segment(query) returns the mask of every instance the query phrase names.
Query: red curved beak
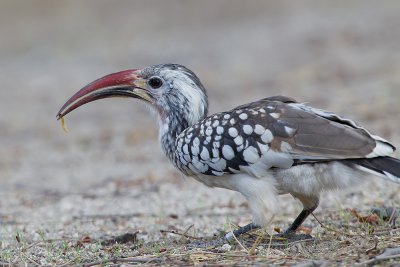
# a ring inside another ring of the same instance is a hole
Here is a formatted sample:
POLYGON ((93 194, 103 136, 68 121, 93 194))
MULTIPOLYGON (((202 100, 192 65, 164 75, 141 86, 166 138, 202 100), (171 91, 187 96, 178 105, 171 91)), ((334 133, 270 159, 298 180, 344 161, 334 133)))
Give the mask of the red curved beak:
POLYGON ((75 109, 87 103, 100 99, 112 97, 130 97, 139 98, 151 102, 152 99, 147 90, 142 87, 145 87, 145 82, 138 74, 138 69, 133 69, 131 70, 127 70, 107 75, 94 81, 81 89, 70 98, 62 107, 57 114, 57 119, 60 119, 75 109))

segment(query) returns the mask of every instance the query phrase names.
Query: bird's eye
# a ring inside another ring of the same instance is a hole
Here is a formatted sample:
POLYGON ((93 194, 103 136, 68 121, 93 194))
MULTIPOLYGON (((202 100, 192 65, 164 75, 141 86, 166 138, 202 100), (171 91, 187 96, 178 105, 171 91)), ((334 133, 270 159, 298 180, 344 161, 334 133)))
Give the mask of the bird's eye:
POLYGON ((163 82, 161 79, 162 78, 157 77, 153 77, 148 80, 148 84, 154 89, 160 88, 162 86, 163 82))

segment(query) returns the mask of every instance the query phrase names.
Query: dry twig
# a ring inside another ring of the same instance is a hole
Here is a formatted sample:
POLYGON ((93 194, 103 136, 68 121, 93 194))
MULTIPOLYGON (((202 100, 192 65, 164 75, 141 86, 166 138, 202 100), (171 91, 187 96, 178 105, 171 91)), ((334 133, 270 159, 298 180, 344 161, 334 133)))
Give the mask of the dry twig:
POLYGON ((377 249, 378 244, 379 240, 378 236, 375 235, 374 238, 374 247, 371 248, 366 250, 366 254, 370 253, 372 251, 377 249))
POLYGON ((372 265, 378 263, 378 262, 387 260, 400 258, 400 247, 398 248, 387 248, 382 254, 375 257, 367 261, 363 262, 357 265, 359 266, 372 265))
POLYGON ((249 251, 249 253, 250 255, 254 255, 255 253, 255 251, 256 249, 263 239, 265 235, 264 230, 263 233, 258 235, 257 239, 255 241, 249 251))
POLYGON ((348 233, 343 231, 339 231, 335 229, 325 226, 312 212, 311 214, 320 225, 323 228, 336 233, 340 235, 344 234, 345 235, 350 236, 348 237, 353 237, 356 235, 348 233))
POLYGON ((400 228, 395 229, 391 228, 387 229, 385 229, 381 231, 373 233, 376 235, 385 235, 389 233, 392 233, 400 231, 400 228))
POLYGON ((187 233, 187 229, 184 233, 180 233, 176 231, 172 230, 160 230, 161 233, 169 233, 174 234, 188 238, 197 240, 201 240, 202 242, 203 238, 192 236, 185 233, 187 233))
MULTIPOLYGON (((249 250, 245 247, 244 246, 237 238, 233 233, 232 235, 235 240, 240 246, 241 248, 247 252, 247 254, 249 254, 249 250)), ((234 233, 233 232, 232 227, 230 223, 229 225, 230 229, 230 232, 234 233)))
POLYGON ((189 231, 192 227, 193 229, 194 224, 191 224, 185 231, 183 234, 186 235, 189 231))
POLYGON ((163 260, 160 258, 110 258, 112 259, 107 259, 93 262, 89 263, 83 265, 83 267, 89 267, 93 266, 102 265, 109 263, 145 263, 156 262, 160 262, 163 260))

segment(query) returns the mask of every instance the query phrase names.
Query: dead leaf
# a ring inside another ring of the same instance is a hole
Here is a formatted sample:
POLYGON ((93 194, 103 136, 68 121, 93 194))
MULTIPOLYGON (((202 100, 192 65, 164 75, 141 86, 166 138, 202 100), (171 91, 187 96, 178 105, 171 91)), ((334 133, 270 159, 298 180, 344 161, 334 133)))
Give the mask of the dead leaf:
POLYGON ((197 263, 211 260, 216 258, 217 256, 218 255, 209 254, 195 253, 190 255, 190 259, 196 264, 197 263))
POLYGON ((83 243, 90 243, 92 241, 91 237, 87 236, 83 236, 85 237, 82 237, 80 241, 83 243))
POLYGON ((379 216, 375 214, 371 214, 366 216, 361 216, 355 209, 351 209, 350 211, 353 216, 357 218, 359 222, 364 223, 368 223, 372 225, 372 224, 374 225, 378 224, 379 220, 379 216))
POLYGON ((301 225, 301 226, 298 227, 296 231, 297 232, 301 232, 305 234, 310 235, 312 231, 312 228, 306 227, 301 225))
POLYGON ((392 207, 382 207, 378 208, 372 208, 370 212, 377 215, 385 221, 388 221, 389 223, 394 225, 397 220, 400 216, 400 209, 392 207))
POLYGON ((84 244, 91 243, 92 241, 91 237, 87 236, 82 237, 79 241, 78 240, 76 246, 81 247, 85 246, 84 245, 84 244))
POLYGON ((114 237, 113 238, 102 241, 101 243, 103 246, 112 245, 116 243, 121 244, 132 243, 136 243, 137 241, 137 237, 138 231, 137 231, 133 233, 126 233, 122 235, 114 237))

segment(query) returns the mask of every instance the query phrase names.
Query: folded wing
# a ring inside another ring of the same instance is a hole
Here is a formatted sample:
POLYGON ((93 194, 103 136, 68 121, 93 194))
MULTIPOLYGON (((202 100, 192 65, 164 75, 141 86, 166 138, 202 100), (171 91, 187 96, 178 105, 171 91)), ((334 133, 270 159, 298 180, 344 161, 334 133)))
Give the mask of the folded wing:
POLYGON ((372 135, 368 131, 349 120, 332 113, 310 107, 287 97, 275 96, 235 108, 230 111, 212 115, 187 129, 178 136, 176 155, 183 169, 190 174, 222 175, 229 173, 251 172, 256 175, 270 168, 288 168, 296 164, 346 159, 370 158, 389 155, 395 150, 394 146, 382 138, 372 135))

